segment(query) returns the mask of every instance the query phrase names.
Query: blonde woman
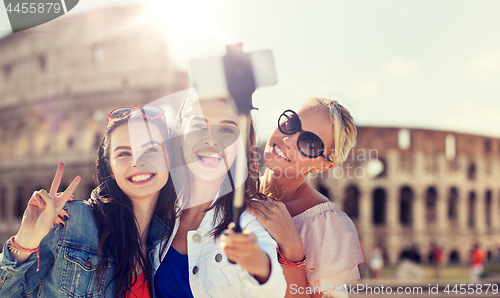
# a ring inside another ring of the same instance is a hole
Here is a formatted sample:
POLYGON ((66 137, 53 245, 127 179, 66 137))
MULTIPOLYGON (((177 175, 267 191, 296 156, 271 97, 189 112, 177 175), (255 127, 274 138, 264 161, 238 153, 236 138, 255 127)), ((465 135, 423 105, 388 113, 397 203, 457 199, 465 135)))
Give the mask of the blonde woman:
POLYGON ((264 153, 264 157, 267 168, 261 180, 261 191, 273 198, 266 201, 254 201, 251 211, 261 222, 278 244, 280 257, 287 283, 287 297, 321 297, 325 294, 341 295, 338 288, 335 294, 335 288, 360 278, 357 266, 363 259, 357 232, 350 218, 343 212, 338 210, 334 203, 306 183, 306 177, 332 169, 336 165, 346 160, 357 133, 353 119, 349 112, 336 101, 317 97, 309 99, 297 112, 288 109, 279 117, 278 126, 268 139, 264 153))

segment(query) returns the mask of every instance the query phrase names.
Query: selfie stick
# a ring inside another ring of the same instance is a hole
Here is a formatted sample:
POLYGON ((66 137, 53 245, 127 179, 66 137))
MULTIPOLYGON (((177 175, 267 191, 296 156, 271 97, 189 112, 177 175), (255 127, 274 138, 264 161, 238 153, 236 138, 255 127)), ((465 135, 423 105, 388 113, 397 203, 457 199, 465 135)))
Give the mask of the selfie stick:
POLYGON ((250 55, 242 51, 242 44, 226 45, 227 52, 223 57, 223 61, 227 86, 229 93, 233 99, 237 108, 239 117, 240 133, 243 142, 243 146, 239 146, 238 151, 238 157, 236 167, 236 177, 235 181, 239 182, 245 181, 235 189, 233 217, 233 221, 235 225, 233 229, 236 232, 241 232, 240 217, 245 208, 244 203, 244 194, 246 182, 246 151, 248 140, 250 112, 254 108, 252 104, 252 94, 256 89, 256 85, 250 55))

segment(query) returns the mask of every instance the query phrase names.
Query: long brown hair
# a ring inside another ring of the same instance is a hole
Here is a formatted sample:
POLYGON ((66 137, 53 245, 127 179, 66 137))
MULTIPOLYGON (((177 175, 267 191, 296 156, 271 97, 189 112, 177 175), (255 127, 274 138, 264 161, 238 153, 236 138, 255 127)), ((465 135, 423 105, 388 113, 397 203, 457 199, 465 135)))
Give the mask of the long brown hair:
MULTIPOLYGON (((110 286, 114 281, 114 297, 121 297, 130 290, 137 280, 136 267, 140 267, 151 281, 152 267, 150 260, 143 255, 137 220, 134 214, 132 202, 111 177, 109 161, 109 155, 110 137, 113 131, 119 126, 127 124, 131 115, 117 119, 113 119, 109 122, 105 133, 97 152, 95 177, 99 186, 93 190, 90 201, 94 219, 98 228, 98 252, 100 259, 96 272, 97 280, 101 281, 109 266, 114 265, 113 275, 106 287, 110 286)), ((163 233, 163 238, 169 238, 172 230, 167 228, 175 223, 175 218, 169 218, 170 210, 174 210, 175 202, 175 193, 172 181, 169 176, 167 183, 160 191, 154 213, 166 224, 163 233)), ((148 123, 155 123, 166 139, 168 134, 165 122, 161 119, 153 120, 149 119, 148 123)))
MULTIPOLYGON (((183 145, 183 135, 185 131, 186 121, 198 101, 192 97, 188 97, 183 103, 175 120, 173 133, 176 137, 171 150, 167 150, 173 154, 170 160, 173 168, 178 168, 177 171, 176 184, 183 186, 177 189, 177 195, 188 201, 190 196, 190 172, 188 168, 184 166, 186 163, 182 149, 183 145)), ((223 230, 227 229, 228 225, 232 222, 233 214, 234 191, 230 179, 230 173, 234 173, 236 162, 235 162, 226 176, 225 180, 222 184, 220 193, 224 194, 215 201, 205 212, 215 209, 215 215, 212 224, 214 227, 209 234, 217 238, 223 230)), ((248 175, 245 184, 244 201, 249 202, 252 198, 263 199, 264 195, 260 194, 259 189, 260 185, 259 178, 259 167, 256 149, 256 135, 253 121, 250 120, 247 132, 246 161, 248 171, 248 175)), ((218 99, 218 100, 229 103, 227 99, 218 99)), ((179 212, 174 216, 181 216, 179 212)))

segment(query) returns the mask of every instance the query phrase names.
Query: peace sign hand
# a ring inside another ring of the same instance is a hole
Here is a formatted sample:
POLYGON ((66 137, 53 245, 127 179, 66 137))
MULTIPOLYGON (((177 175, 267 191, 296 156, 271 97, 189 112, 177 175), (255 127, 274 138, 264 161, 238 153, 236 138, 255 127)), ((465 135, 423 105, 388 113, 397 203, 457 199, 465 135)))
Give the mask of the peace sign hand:
MULTIPOLYGON (((63 209, 61 209, 58 215, 54 221, 52 227, 54 229, 58 227, 59 226, 63 226, 65 225, 65 221, 69 218, 69 214, 63 209)), ((74 199, 74 195, 71 195, 68 199, 67 201, 73 201, 74 199)), ((38 200, 35 200, 34 203, 38 205, 35 206, 39 206, 38 204, 38 200)), ((61 195, 62 193, 58 192, 57 195, 61 195)))
POLYGON ((28 203, 28 206, 23 216, 21 227, 15 238, 17 244, 25 248, 32 249, 37 247, 41 241, 49 232, 54 221, 56 221, 57 216, 66 202, 70 199, 72 194, 81 180, 80 176, 76 177, 65 191, 61 193, 57 193, 62 177, 64 170, 64 164, 60 163, 54 178, 50 189, 48 193, 44 190, 34 192, 28 203))

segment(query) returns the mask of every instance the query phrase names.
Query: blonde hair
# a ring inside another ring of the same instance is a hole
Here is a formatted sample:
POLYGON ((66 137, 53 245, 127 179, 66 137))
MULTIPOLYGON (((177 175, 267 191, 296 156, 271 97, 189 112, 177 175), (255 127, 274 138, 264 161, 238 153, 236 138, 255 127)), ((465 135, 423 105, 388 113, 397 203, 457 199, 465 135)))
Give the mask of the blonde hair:
POLYGON ((320 106, 325 108, 329 114, 330 120, 333 126, 333 149, 327 154, 328 158, 336 163, 336 164, 344 162, 347 158, 350 150, 357 136, 357 130, 353 118, 348 110, 335 100, 331 100, 323 97, 313 97, 306 101, 305 106, 309 105, 314 106, 320 106))

